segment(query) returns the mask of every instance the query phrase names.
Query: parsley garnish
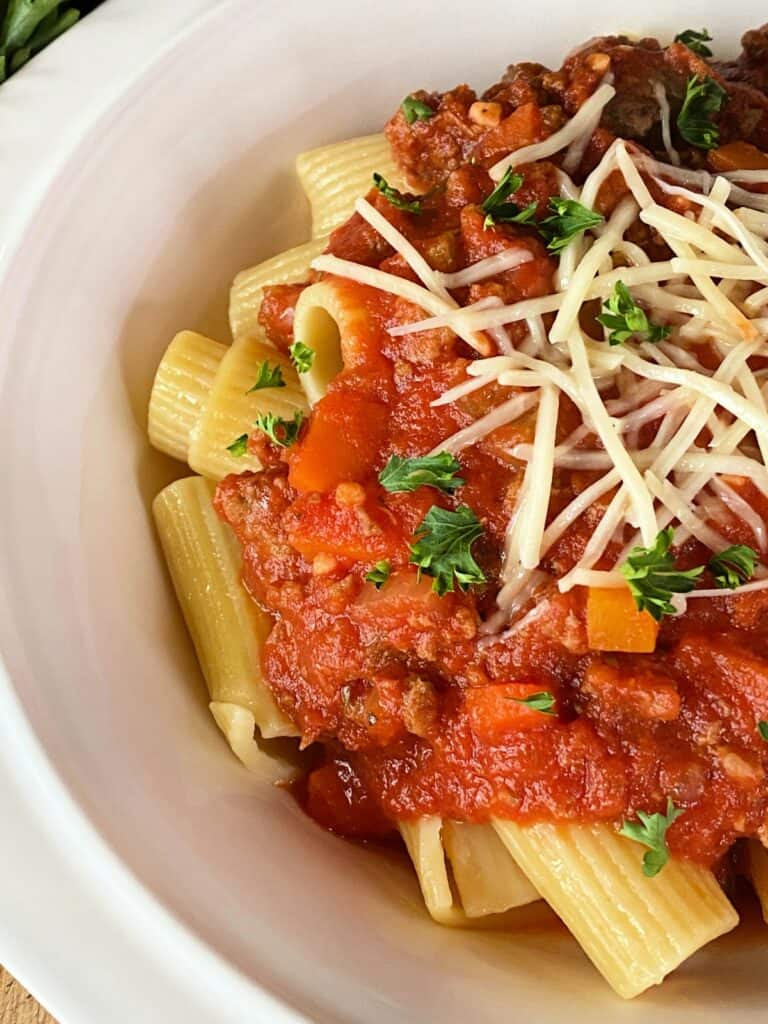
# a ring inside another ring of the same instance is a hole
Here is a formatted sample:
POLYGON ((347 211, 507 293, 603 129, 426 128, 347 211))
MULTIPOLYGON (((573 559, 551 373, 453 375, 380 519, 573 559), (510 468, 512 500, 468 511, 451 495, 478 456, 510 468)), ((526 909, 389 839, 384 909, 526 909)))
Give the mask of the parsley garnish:
POLYGON ((691 51, 704 58, 712 56, 712 52, 705 43, 713 40, 706 27, 700 31, 687 29, 677 34, 674 38, 674 42, 679 42, 688 47, 691 51))
MULTIPOLYGON (((80 11, 68 5, 62 0, 11 0, 11 3, 0 3, 0 83, 24 66, 28 60, 76 23, 80 17, 80 11)), ((96 5, 90 2, 88 9, 96 5)))
POLYGON ((440 453, 423 457, 405 458, 395 455, 391 456, 386 465, 379 474, 379 481, 386 490, 392 492, 411 492, 422 486, 430 486, 448 494, 463 485, 465 481, 456 475, 460 469, 460 465, 453 455, 447 452, 440 453))
POLYGON ((315 351, 310 347, 300 341, 296 341, 291 345, 289 350, 291 358, 298 373, 302 374, 306 373, 311 369, 315 355, 315 351))
POLYGON ((717 147, 719 143, 719 128, 712 122, 711 115, 720 111, 727 98, 727 92, 713 78, 693 76, 687 80, 685 98, 677 119, 677 126, 681 136, 687 142, 700 149, 709 150, 717 147))
POLYGON ((483 225, 485 229, 494 224, 509 222, 524 223, 528 222, 535 216, 537 209, 537 203, 533 202, 521 209, 517 204, 507 201, 509 196, 517 192, 523 183, 523 175, 508 168, 492 192, 483 202, 481 208, 486 215, 483 225))
POLYGON ((542 691, 530 695, 524 698, 508 698, 532 709, 548 715, 554 715, 555 698, 551 692, 547 691, 542 691))
POLYGON ((549 206, 553 213, 539 223, 538 228, 547 242, 548 250, 555 253, 561 253, 571 241, 586 230, 596 226, 604 221, 604 217, 575 200, 551 197, 549 201, 549 206))
POLYGON ((377 562, 369 572, 364 577, 365 581, 372 583, 378 591, 388 579, 391 573, 391 567, 389 562, 385 560, 377 562))
POLYGON ((292 421, 281 419, 271 412, 258 415, 254 425, 265 434, 276 445, 286 448, 291 446, 297 439, 304 417, 302 411, 296 411, 292 421))
POLYGON ((412 125, 417 120, 428 120, 435 116, 436 111, 425 103, 412 95, 408 95, 403 101, 401 105, 401 109, 408 125, 412 125))
POLYGON ((674 593, 687 593, 694 589, 696 581, 704 570, 703 566, 684 571, 677 568, 669 550, 674 534, 672 527, 668 527, 658 533, 654 544, 651 548, 635 547, 630 551, 626 562, 620 567, 639 611, 647 610, 657 622, 666 614, 675 615, 676 610, 670 599, 674 593))
POLYGON ((410 561, 418 567, 419 578, 423 574, 434 578, 432 589, 440 596, 454 591, 456 585, 464 592, 471 585, 485 582, 486 577, 472 555, 471 548, 474 541, 482 535, 484 529, 470 508, 466 506, 460 506, 453 512, 437 506, 432 506, 414 535, 416 542, 410 547, 410 561))
POLYGON ((255 384, 245 393, 249 394, 262 389, 277 388, 285 387, 286 383, 283 377, 281 365, 277 364, 273 366, 266 360, 260 364, 255 384))
POLYGON ((628 289, 622 282, 618 280, 612 293, 603 303, 604 312, 597 316, 597 321, 610 330, 608 340, 610 345, 617 345, 627 341, 631 337, 636 335, 649 342, 658 342, 666 338, 671 333, 671 327, 651 323, 643 309, 635 303, 628 289))
POLYGON ((768 720, 760 720, 758 723, 758 731, 761 737, 764 741, 768 742, 768 720))
POLYGON ((373 172, 373 183, 376 188, 392 206, 398 209, 415 214, 421 213, 421 201, 417 199, 409 200, 397 189, 389 185, 385 179, 377 172, 373 172))
POLYGON ((745 582, 753 576, 759 558, 756 551, 746 545, 732 545, 710 559, 707 567, 713 576, 717 587, 733 589, 745 582))
POLYGON ((683 809, 675 807, 671 799, 667 798, 666 814, 656 813, 650 815, 640 811, 636 812, 641 823, 625 822, 620 829, 620 834, 649 847, 643 858, 643 873, 648 877, 655 877, 669 860, 669 852, 666 842, 666 832, 673 822, 684 813, 683 809))
POLYGON ((233 457, 240 457, 247 454, 248 434, 244 433, 234 440, 226 449, 233 457))

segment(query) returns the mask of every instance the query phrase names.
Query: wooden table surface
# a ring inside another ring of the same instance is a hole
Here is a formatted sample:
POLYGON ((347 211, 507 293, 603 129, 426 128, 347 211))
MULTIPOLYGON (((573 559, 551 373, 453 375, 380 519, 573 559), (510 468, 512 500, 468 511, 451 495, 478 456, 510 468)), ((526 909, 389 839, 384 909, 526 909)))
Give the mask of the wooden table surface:
POLYGON ((24 989, 0 965, 0 1024, 56 1024, 55 1020, 44 1010, 28 992, 24 989))

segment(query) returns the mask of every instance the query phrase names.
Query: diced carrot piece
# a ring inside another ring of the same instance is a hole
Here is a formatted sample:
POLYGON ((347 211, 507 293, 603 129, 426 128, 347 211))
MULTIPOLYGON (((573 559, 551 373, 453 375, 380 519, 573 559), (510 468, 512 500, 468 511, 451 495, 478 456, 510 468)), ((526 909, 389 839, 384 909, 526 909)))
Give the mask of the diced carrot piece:
POLYGON ((335 495, 321 495, 312 494, 298 499, 291 507, 286 517, 289 544, 310 560, 319 554, 327 554, 351 561, 373 562, 393 556, 402 546, 401 536, 387 510, 370 501, 363 506, 347 506, 338 504, 335 495))
POLYGON ((367 395, 348 391, 331 391, 316 405, 307 431, 302 439, 288 454, 290 485, 302 492, 328 492, 341 482, 365 480, 372 473, 370 468, 383 442, 387 421, 386 406, 367 395))
POLYGON ((759 170, 768 169, 768 155, 752 144, 742 141, 736 141, 719 147, 711 151, 708 155, 708 160, 712 168, 717 171, 750 170, 759 170))
POLYGON ((519 701, 536 694, 546 691, 548 687, 540 682, 516 682, 498 684, 468 689, 465 693, 465 707, 473 732, 482 739, 492 741, 509 732, 543 727, 558 721, 556 716, 533 708, 519 701))
POLYGON ((619 652, 652 653, 655 649, 659 625, 647 611, 639 611, 628 588, 597 588, 589 587, 587 599, 587 635, 589 648, 593 650, 619 652))

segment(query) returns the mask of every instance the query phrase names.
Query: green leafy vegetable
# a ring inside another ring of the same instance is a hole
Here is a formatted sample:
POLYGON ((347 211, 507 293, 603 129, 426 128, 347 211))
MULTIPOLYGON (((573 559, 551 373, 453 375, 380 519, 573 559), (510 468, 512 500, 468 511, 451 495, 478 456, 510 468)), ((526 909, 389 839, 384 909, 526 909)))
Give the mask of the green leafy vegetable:
POLYGON ((758 724, 758 730, 761 737, 764 741, 768 742, 768 720, 760 720, 758 724))
POLYGON ((315 355, 315 351, 310 347, 300 341, 296 341, 289 347, 290 356, 298 373, 302 374, 306 373, 311 369, 315 355))
POLYGON ((378 172, 374 172, 373 177, 373 183, 376 188, 387 200, 391 205, 398 209, 415 214, 421 213, 421 201, 417 199, 409 200, 397 189, 389 185, 385 179, 378 172))
POLYGON ((417 120, 428 120, 435 116, 436 112, 432 107, 412 95, 408 95, 402 102, 401 107, 404 117, 408 125, 412 125, 417 120))
POLYGON ((651 323, 643 309, 635 303, 626 285, 618 280, 612 293, 603 303, 604 312, 597 316, 597 320, 610 331, 608 339, 610 345, 617 345, 625 342, 634 335, 648 342, 659 342, 670 334, 672 328, 651 323))
POLYGON ((666 614, 673 615, 677 612, 671 601, 672 594, 687 593, 694 589, 696 581, 704 570, 704 565, 685 571, 677 568, 669 549, 675 532, 670 526, 657 535, 654 545, 650 548, 636 547, 630 551, 626 562, 620 567, 639 611, 647 610, 657 622, 666 614))
POLYGON ((260 364, 257 375, 256 381, 247 394, 263 389, 282 388, 286 386, 281 367, 279 364, 271 365, 267 360, 260 364))
POLYGON ((719 143, 719 130, 712 120, 712 115, 719 112, 727 98, 727 92, 711 77, 692 76, 687 81, 685 98, 677 119, 677 126, 681 136, 687 142, 700 149, 709 150, 717 147, 719 143))
POLYGON ((386 490, 392 492, 411 492, 422 486, 431 486, 447 494, 464 485, 464 480, 456 475, 460 470, 459 462, 449 452, 441 452, 434 455, 412 458, 405 458, 395 455, 391 456, 386 465, 379 474, 379 481, 386 490))
POLYGON ((280 418, 271 412, 259 415, 255 422, 255 426, 267 436, 276 445, 286 448, 294 444, 297 439, 304 417, 302 411, 296 411, 292 421, 280 418))
POLYGON ((575 200, 552 197, 549 201, 549 206, 553 213, 539 223, 538 228, 547 242, 547 248, 552 252, 561 253, 571 241, 586 230, 601 224, 604 220, 603 216, 593 211, 575 200))
POLYGON ((89 2, 73 7, 61 0, 10 0, 6 3, 0 0, 0 82, 19 69, 32 57, 78 21, 81 14, 81 9, 89 10, 97 4, 89 2))
POLYGON ((244 433, 234 440, 231 444, 227 446, 227 450, 235 457, 240 457, 247 454, 248 434, 244 433))
POLYGON ((691 29, 687 29, 679 33, 674 37, 674 41, 682 43, 690 49, 691 51, 704 58, 712 56, 712 51, 705 44, 713 40, 706 27, 700 31, 691 29))
POLYGON ((365 581, 372 583, 378 591, 388 579, 391 573, 391 567, 389 562, 385 560, 377 562, 369 572, 364 577, 365 581))
POLYGON ((666 832, 673 822, 684 813, 683 809, 675 807, 672 801, 669 797, 667 801, 666 814, 656 813, 650 815, 640 811, 636 812, 640 822, 625 822, 620 830, 620 834, 649 847, 643 858, 643 873, 648 877, 655 877, 669 860, 669 852, 666 842, 666 832))
POLYGON ((537 210, 537 203, 533 202, 521 209, 516 203, 508 201, 509 196, 517 192, 523 183, 523 175, 508 168, 492 192, 483 202, 481 208, 486 215, 483 225, 486 229, 493 224, 509 222, 526 223, 532 220, 537 210))
POLYGON ((548 691, 542 691, 530 695, 524 698, 508 698, 532 709, 548 715, 555 715, 555 699, 552 693, 548 691))
POLYGON ((747 545, 732 545, 710 559, 707 567, 713 576, 717 587, 733 589, 745 582, 753 576, 759 559, 757 552, 747 545))
POLYGON ((433 505, 414 534, 416 542, 410 547, 410 561, 418 567, 420 578, 422 574, 433 577, 433 590, 440 596, 453 591, 456 585, 462 590, 467 590, 471 584, 483 583, 486 577, 472 555, 471 548, 474 541, 482 535, 484 529, 470 508, 466 506, 459 506, 454 512, 433 505))

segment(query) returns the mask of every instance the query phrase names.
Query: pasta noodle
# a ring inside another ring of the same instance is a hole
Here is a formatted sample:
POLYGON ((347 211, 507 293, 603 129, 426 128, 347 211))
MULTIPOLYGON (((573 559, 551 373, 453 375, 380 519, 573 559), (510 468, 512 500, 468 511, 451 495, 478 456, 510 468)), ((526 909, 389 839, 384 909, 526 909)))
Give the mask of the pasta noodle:
POLYGON ((671 860, 655 878, 646 878, 642 871, 642 848, 604 825, 565 825, 541 824, 525 826, 498 819, 493 823, 499 837, 541 895, 569 928, 593 963, 620 996, 630 999, 663 980, 666 975, 700 947, 736 926, 739 918, 710 871, 691 863, 671 860))
POLYGON ((148 432, 150 443, 156 448, 181 461, 187 461, 192 434, 200 418, 222 360, 227 350, 225 346, 193 331, 181 331, 171 342, 157 370, 150 398, 148 417, 148 432))
POLYGON ((223 358, 204 410, 198 422, 189 447, 188 463, 194 471, 217 481, 227 474, 259 469, 258 461, 252 454, 234 455, 228 449, 234 440, 244 433, 250 432, 258 415, 269 413, 289 419, 297 412, 306 413, 306 401, 298 383, 297 375, 288 357, 257 338, 245 337, 234 342, 223 358), (265 361, 280 368, 287 386, 280 388, 267 388, 251 392, 261 366, 265 361))
POLYGON ((154 517, 176 592, 205 677, 212 703, 217 705, 217 719, 229 723, 241 737, 243 719, 231 711, 231 707, 242 708, 252 716, 261 736, 266 739, 298 735, 292 724, 280 711, 262 677, 260 651, 271 627, 270 617, 259 610, 246 592, 240 580, 241 553, 230 529, 219 519, 212 505, 213 486, 201 477, 190 477, 171 484, 158 495, 153 504, 154 517))
POLYGON ((235 341, 248 336, 254 336, 268 345, 265 333, 257 321, 265 286, 294 283, 305 280, 308 275, 311 261, 322 253, 327 243, 327 238, 321 237, 284 252, 253 267, 242 271, 236 277, 230 293, 229 318, 232 334, 235 341))
POLYGON ((314 356, 310 370, 299 377, 310 406, 314 406, 325 393, 330 382, 342 368, 342 351, 354 345, 356 336, 365 325, 366 318, 363 310, 346 300, 336 285, 330 281, 323 281, 306 288, 297 302, 294 318, 294 336, 312 349, 314 356))
POLYGON ((297 157, 296 168, 302 187, 310 203, 312 214, 312 238, 323 238, 347 219, 353 211, 355 200, 371 188, 373 172, 378 172, 395 188, 405 188, 403 178, 392 158, 389 145, 383 134, 376 134, 346 141, 304 152, 297 157))
POLYGON ((534 902, 541 897, 507 851, 491 825, 477 825, 445 820, 442 827, 442 840, 450 862, 453 875, 465 914, 471 919, 499 913, 534 902))

